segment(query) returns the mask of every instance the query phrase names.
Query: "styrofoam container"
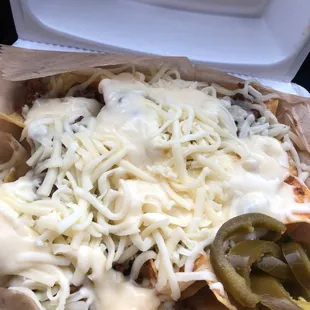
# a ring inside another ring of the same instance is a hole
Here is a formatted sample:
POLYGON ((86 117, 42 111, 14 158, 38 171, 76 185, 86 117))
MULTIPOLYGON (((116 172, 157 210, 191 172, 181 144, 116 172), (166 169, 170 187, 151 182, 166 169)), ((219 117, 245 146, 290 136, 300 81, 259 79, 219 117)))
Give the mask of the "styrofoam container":
POLYGON ((289 83, 297 72, 310 50, 310 0, 137 0, 10 0, 19 40, 14 46, 43 49, 79 51, 93 51, 123 53, 129 52, 171 56, 187 56, 194 62, 207 64, 215 68, 243 77, 257 77, 266 84, 283 91, 309 96, 308 92, 299 86, 289 83))

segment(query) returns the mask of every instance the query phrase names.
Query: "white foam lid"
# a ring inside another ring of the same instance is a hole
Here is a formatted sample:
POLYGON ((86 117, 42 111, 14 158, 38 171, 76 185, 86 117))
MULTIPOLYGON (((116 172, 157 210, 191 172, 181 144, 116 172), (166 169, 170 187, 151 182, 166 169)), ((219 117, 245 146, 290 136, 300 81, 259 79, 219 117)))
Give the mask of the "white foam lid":
POLYGON ((60 45, 64 50, 67 46, 97 51, 123 53, 131 52, 175 56, 186 56, 195 62, 204 63, 227 72, 258 77, 280 81, 291 81, 310 50, 310 0, 139 0, 10 0, 19 39, 17 46, 30 47, 47 44, 60 45))

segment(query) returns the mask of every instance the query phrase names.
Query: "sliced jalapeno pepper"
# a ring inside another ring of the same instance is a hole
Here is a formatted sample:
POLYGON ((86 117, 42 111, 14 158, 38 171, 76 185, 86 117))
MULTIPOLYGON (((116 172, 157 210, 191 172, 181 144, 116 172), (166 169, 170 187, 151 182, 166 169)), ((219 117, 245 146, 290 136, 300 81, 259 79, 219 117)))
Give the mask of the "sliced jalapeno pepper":
POLYGON ((288 293, 283 287, 279 281, 273 277, 264 273, 263 275, 251 275, 251 285, 252 291, 261 297, 260 303, 272 310, 302 310, 292 299, 288 293))
POLYGON ((288 280, 294 280, 294 276, 289 266, 284 262, 280 259, 274 256, 268 255, 264 255, 255 265, 256 267, 261 270, 279 279, 287 281, 288 280))
POLYGON ((248 285, 246 280, 238 274, 226 256, 225 250, 223 246, 225 240, 229 239, 233 235, 239 232, 252 232, 255 227, 259 227, 266 228, 272 232, 275 232, 274 238, 277 239, 286 231, 285 225, 275 219, 263 214, 255 213, 248 214, 245 214, 232 219, 223 224, 219 230, 211 247, 211 253, 210 257, 212 265, 217 275, 227 291, 244 307, 254 308, 256 304, 260 301, 260 296, 254 293, 248 285))
POLYGON ((273 242, 260 240, 246 240, 242 241, 233 247, 229 252, 227 257, 232 265, 241 276, 245 279, 248 286, 250 286, 250 273, 253 265, 256 261, 261 259, 265 254, 269 254, 276 257, 281 257, 281 249, 278 245, 273 242))
POLYGON ((283 254, 295 277, 302 287, 306 290, 307 294, 310 294, 310 262, 308 257, 305 251, 299 243, 294 242, 290 242, 282 245, 283 254))

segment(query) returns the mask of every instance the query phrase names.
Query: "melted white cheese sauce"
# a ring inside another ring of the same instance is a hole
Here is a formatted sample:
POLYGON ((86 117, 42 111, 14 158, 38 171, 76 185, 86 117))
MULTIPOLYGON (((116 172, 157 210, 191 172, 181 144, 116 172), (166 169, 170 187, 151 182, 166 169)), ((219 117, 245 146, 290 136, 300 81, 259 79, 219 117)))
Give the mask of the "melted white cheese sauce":
POLYGON ((1 202, 0 209, 0 223, 1 227, 0 234, 0 242, 2 249, 0 256, 0 276, 17 274, 24 269, 27 269, 35 266, 37 262, 28 262, 22 257, 31 254, 34 258, 37 254, 47 252, 43 249, 37 248, 35 242, 35 236, 18 218, 18 214, 3 202, 1 202))
POLYGON ((56 120, 66 120, 64 126, 68 126, 81 116, 86 118, 97 115, 101 109, 101 105, 96 100, 84 98, 66 97, 68 98, 41 99, 37 99, 27 114, 25 122, 27 126, 27 136, 32 139, 41 143, 46 146, 46 140, 50 138, 54 131, 51 132, 50 125, 56 120))
POLYGON ((46 99, 42 98, 36 100, 31 108, 27 114, 26 125, 35 120, 39 120, 51 118, 52 120, 65 118, 68 119, 75 119, 76 117, 83 116, 85 117, 98 114, 100 110, 101 106, 96 100, 92 99, 71 97, 65 97, 67 98, 62 98, 46 99))
POLYGON ((95 304, 96 310, 143 310, 147 308, 149 310, 154 310, 158 309, 160 302, 156 295, 155 290, 147 289, 136 286, 125 280, 122 274, 109 269, 104 275, 101 279, 95 282, 94 287, 94 293, 97 298, 95 304))
POLYGON ((280 142, 276 139, 262 136, 254 136, 244 140, 249 150, 249 157, 234 165, 233 173, 225 183, 230 200, 226 205, 229 210, 229 218, 246 213, 257 212, 266 214, 276 218, 282 222, 286 222, 291 219, 292 213, 299 213, 309 209, 309 204, 301 204, 295 202, 295 196, 292 187, 283 181, 289 176, 288 165, 288 158, 287 154, 283 149, 280 142))
POLYGON ((105 102, 106 104, 97 117, 97 125, 95 130, 98 132, 113 133, 119 135, 126 145, 128 152, 125 158, 137 166, 144 166, 151 163, 160 157, 160 152, 154 148, 149 137, 159 129, 159 117, 157 113, 146 105, 147 100, 143 95, 143 90, 132 91, 132 85, 128 84, 128 89, 118 89, 119 81, 106 79, 102 81, 100 90, 104 95, 105 102))
MULTIPOLYGON (((24 276, 34 280, 36 280, 40 277, 44 276, 43 270, 47 268, 50 265, 55 266, 69 266, 69 261, 62 257, 57 257, 53 255, 51 246, 39 244, 37 242, 38 234, 24 223, 24 220, 20 218, 20 214, 14 210, 14 207, 19 204, 19 198, 12 193, 14 192, 8 192, 1 187, 0 195, 5 197, 1 198, 0 207, 0 223, 1 227, 0 234, 0 244, 2 248, 0 255, 0 278, 13 275, 20 276, 24 276), (41 270, 41 275, 37 275, 36 270, 41 270)), ((43 282, 48 283, 55 283, 57 276, 50 271, 48 272, 50 273, 43 282)), ((5 189, 9 190, 10 186, 5 189)))

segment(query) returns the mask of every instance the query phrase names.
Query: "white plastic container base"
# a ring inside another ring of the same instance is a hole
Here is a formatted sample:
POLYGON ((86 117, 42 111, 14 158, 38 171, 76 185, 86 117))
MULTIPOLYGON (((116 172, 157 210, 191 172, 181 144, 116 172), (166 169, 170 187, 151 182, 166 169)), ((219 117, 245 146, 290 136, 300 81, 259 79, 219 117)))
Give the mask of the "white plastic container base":
POLYGON ((10 0, 19 39, 15 45, 23 47, 64 50, 70 48, 104 52, 125 53, 129 52, 173 56, 187 56, 194 62, 205 63, 215 68, 231 73, 273 80, 276 89, 280 82, 290 82, 310 50, 310 0, 148 0, 10 0))

